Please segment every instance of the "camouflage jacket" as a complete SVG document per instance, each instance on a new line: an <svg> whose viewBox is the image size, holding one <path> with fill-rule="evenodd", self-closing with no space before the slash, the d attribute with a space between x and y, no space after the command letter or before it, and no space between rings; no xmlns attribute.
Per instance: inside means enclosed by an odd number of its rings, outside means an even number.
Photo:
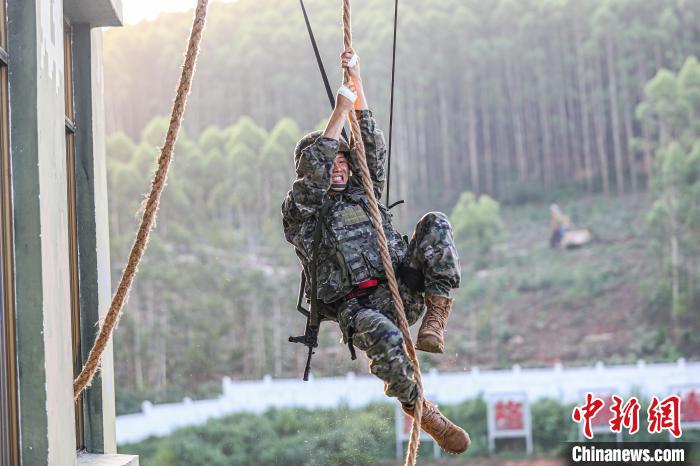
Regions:
<svg viewBox="0 0 700 466"><path fill-rule="evenodd" d="M330 304L349 293L355 285L370 278L383 278L385 274L380 257L376 234L369 217L368 200L361 183L354 153L349 162L353 173L344 191L330 194L331 169L339 148L339 141L319 135L309 144L297 150L296 159L296 178L282 205L283 226L286 239L293 245L306 273L310 273L313 254L313 236L321 207L327 202L327 208L318 251L318 300ZM375 121L369 109L356 112L360 124L368 165L374 186L375 196L379 198L384 188L386 150L382 132L375 127ZM380 205L385 232L394 266L398 265L406 253L406 243L391 223L391 215L384 206ZM310 291L310 278L307 274L307 298Z"/></svg>

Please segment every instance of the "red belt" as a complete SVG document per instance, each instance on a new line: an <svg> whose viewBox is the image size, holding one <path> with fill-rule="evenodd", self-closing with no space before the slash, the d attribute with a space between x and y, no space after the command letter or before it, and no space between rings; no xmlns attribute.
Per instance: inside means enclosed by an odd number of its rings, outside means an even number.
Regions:
<svg viewBox="0 0 700 466"><path fill-rule="evenodd" d="M379 285L380 281L376 278L372 278L360 283L349 293L343 298L347 300L356 297L365 296L371 292L375 288Z"/></svg>
<svg viewBox="0 0 700 466"><path fill-rule="evenodd" d="M358 289L364 289L373 288L379 285L379 280L375 278L370 279L360 283L355 287Z"/></svg>

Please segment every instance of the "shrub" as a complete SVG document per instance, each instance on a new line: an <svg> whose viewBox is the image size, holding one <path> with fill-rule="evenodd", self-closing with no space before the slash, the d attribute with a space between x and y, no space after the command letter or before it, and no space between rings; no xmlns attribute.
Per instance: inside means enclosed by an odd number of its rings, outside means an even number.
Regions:
<svg viewBox="0 0 700 466"><path fill-rule="evenodd" d="M576 426L570 419L571 409L567 406L562 405L556 400L549 398L545 398L536 401L530 405L532 422L533 438L533 446L535 451L539 453L555 453L561 448L562 442L575 440L577 433Z"/></svg>
<svg viewBox="0 0 700 466"><path fill-rule="evenodd" d="M487 195L482 195L477 199L472 192L464 192L455 206L450 217L453 223L455 235L461 254L474 269L484 268L488 265L493 247L502 236L504 230L500 215L500 204Z"/></svg>
<svg viewBox="0 0 700 466"><path fill-rule="evenodd" d="M481 398L468 400L456 405L450 405L440 406L440 410L451 420L469 432L471 441L471 445L465 457L480 457L488 455L487 418L487 406L485 401Z"/></svg>
<svg viewBox="0 0 700 466"><path fill-rule="evenodd" d="M361 410L340 409L311 411L303 409L273 409L261 416L241 413L210 421L203 425L180 429L165 438L151 438L137 443L125 445L119 449L139 455L142 463L157 466L202 465L213 466L237 464L278 465L376 465L380 459L392 457L394 432L392 407L387 405L373 405Z"/></svg>

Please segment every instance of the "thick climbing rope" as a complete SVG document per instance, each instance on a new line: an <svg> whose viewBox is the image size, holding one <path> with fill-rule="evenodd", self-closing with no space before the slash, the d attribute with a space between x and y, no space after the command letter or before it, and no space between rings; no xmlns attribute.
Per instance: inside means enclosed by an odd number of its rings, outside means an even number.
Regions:
<svg viewBox="0 0 700 466"><path fill-rule="evenodd" d="M94 376L99 368L102 355L120 318L124 304L127 298L141 259L145 251L156 217L161 195L165 187L168 172L191 86L207 14L208 0L198 0L188 44L186 51L168 128L158 161L158 167L153 177L149 194L145 201L143 215L123 273L107 314L102 323L97 337L82 370L74 381L74 397L76 400L83 390L90 385Z"/></svg>
<svg viewBox="0 0 700 466"><path fill-rule="evenodd" d="M411 336L390 255L379 209L367 163L364 145L362 140L360 127L355 112L350 111L349 118L354 151L360 170L362 184L367 195L371 220L377 235L380 254L394 305L394 314L399 325L406 351L414 366L414 379L418 387L418 397L414 405L413 421L405 463L406 466L413 466L416 462L418 448L420 441L420 427L423 409L423 384L419 364ZM342 15L344 50L352 47L350 0L343 0ZM344 70L344 84L348 85L351 81L348 70Z"/></svg>

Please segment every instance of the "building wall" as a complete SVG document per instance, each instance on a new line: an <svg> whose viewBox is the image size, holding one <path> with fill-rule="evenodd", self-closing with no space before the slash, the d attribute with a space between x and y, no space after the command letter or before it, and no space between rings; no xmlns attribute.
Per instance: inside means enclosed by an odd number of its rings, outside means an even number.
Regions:
<svg viewBox="0 0 700 466"><path fill-rule="evenodd" d="M108 205L105 122L102 31L98 28L92 28L89 33L90 52L85 63L79 65L90 70L90 91L89 95L91 136L92 185L90 189L93 196L93 212L95 250L96 308L99 320L104 318L110 306L112 297L109 234L109 214ZM99 379L101 391L99 395L91 393L89 400L99 406L100 414L98 418L101 422L101 437L91 445L91 452L117 453L116 434L115 381L114 377L113 344L111 339L103 355ZM121 23L122 6L120 0L102 0L102 4L109 4L105 10L113 10L117 16L111 19L95 19L101 24L117 25ZM94 340L94 336L84 335L84 355ZM89 2L93 6L98 2Z"/></svg>
<svg viewBox="0 0 700 466"><path fill-rule="evenodd" d="M73 373L72 350L69 252L65 138L65 123L63 33L63 12L61 0L35 0L37 8L37 102L39 194L40 207L44 345L46 380L45 406L47 411L48 465L64 465L73 464L75 460L75 427L72 388Z"/></svg>
<svg viewBox="0 0 700 466"><path fill-rule="evenodd" d="M91 29L90 34L90 46L89 63L84 63L91 71L91 121L92 173L94 202L95 246L96 258L97 304L96 309L99 313L99 319L103 319L108 311L112 296L109 239L109 227L105 132L102 38L101 29ZM116 453L115 408L115 386L113 360L113 345L111 339L103 356L100 381L101 385L101 399L97 400L101 409L102 433L101 440L104 453ZM92 345L93 338L84 338L85 346ZM96 444L93 451L97 451Z"/></svg>
<svg viewBox="0 0 700 466"><path fill-rule="evenodd" d="M10 87L11 154L13 166L17 333L20 427L22 464L60 466L76 464L71 324L67 189L64 115L63 0L8 0ZM76 119L82 146L76 148L79 242L82 241L81 280L85 285L84 310L90 318L83 321L88 349L94 339L95 323L106 312L111 298L103 101L101 32L84 23L75 26L80 35L74 67L80 70L80 88L76 90L76 99L82 99ZM116 452L114 428L114 387L111 344L103 359L102 372L88 398L91 431L85 435L90 452ZM107 0L91 0L95 5Z"/></svg>
<svg viewBox="0 0 700 466"><path fill-rule="evenodd" d="M24 464L46 464L48 448L46 397L46 386L43 305L43 285L42 276L38 157L37 89L36 83L37 63L37 40L36 1L8 1L8 51L11 58L9 69L10 87L10 132L13 173L15 246L16 330L17 337L21 454Z"/></svg>

